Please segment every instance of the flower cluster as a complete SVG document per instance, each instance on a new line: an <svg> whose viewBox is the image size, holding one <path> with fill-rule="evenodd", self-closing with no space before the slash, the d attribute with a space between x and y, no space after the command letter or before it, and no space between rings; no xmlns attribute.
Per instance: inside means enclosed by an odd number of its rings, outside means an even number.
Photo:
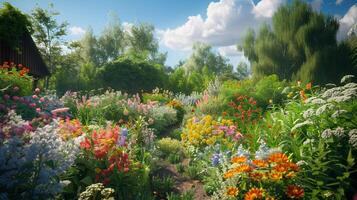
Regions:
<svg viewBox="0 0 357 200"><path fill-rule="evenodd" d="M259 199L264 197L266 199L281 199L292 198L296 199L304 197L304 192L303 188L295 184L296 180L295 179L299 170L299 166L290 160L287 155L278 151L271 149L271 150L261 147L256 153L254 159L251 159L250 155L240 147L237 154L231 158L231 164L228 170L224 172L223 177L226 180L223 189L222 194L229 197L240 197L243 199ZM266 153L262 156L263 149Z"/></svg>
<svg viewBox="0 0 357 200"><path fill-rule="evenodd" d="M188 120L181 136L183 142L188 145L192 145L196 147L203 147L209 145L213 145L217 143L221 143L232 147L233 142L239 140L244 136L238 131L236 126L234 126L233 121L225 119L218 120L214 120L211 115L206 115L201 118L197 117L194 117Z"/></svg>
<svg viewBox="0 0 357 200"><path fill-rule="evenodd" d="M122 129L120 134L120 128L116 126L112 128L109 126L105 129L95 130L80 143L80 147L86 151L87 159L93 159L94 162L98 163L98 165L95 169L96 175L95 179L102 182L106 185L110 183L109 175L115 171L120 173L121 172L129 172L130 162L129 157L124 148L125 142L127 135L127 129ZM99 167L103 165L105 167Z"/></svg>
<svg viewBox="0 0 357 200"><path fill-rule="evenodd" d="M97 196L100 196L100 199L105 200L114 200L113 196L115 191L111 188L105 188L103 184L101 183L97 183L86 187L86 190L81 193L79 197L79 200L89 200L96 199ZM99 193L101 195L96 195Z"/></svg>
<svg viewBox="0 0 357 200"><path fill-rule="evenodd" d="M54 121L50 124L43 127L39 127L34 131L30 129L25 130L21 135L14 133L15 129L3 130L9 127L14 127L14 123L18 127L28 126L28 122L23 121L20 116L15 115L12 111L8 113L9 118L5 122L6 124L2 126L2 130L8 137L4 140L0 142L0 191L7 191L4 195L11 199L25 199L52 198L56 194L61 191L62 185L58 180L58 176L65 172L74 162L79 149L72 141L63 141L58 133L59 127L58 123Z"/></svg>
<svg viewBox="0 0 357 200"><path fill-rule="evenodd" d="M240 124L244 124L250 122L254 122L260 118L260 114L261 110L257 107L257 103L255 99L251 97L249 97L245 95L237 95L234 100L228 103L229 108L228 110L223 112L222 115L231 118L236 122Z"/></svg>
<svg viewBox="0 0 357 200"><path fill-rule="evenodd" d="M82 126L79 120L77 119L69 120L71 119L67 118L65 120L63 119L59 121L59 133L63 140L67 140L72 138L76 138L82 135L83 133Z"/></svg>

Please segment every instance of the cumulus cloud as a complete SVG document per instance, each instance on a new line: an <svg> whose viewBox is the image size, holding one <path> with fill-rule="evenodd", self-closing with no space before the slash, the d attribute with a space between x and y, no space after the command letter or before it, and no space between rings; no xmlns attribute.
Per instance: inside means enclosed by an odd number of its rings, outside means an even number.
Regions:
<svg viewBox="0 0 357 200"><path fill-rule="evenodd" d="M259 2L258 2L254 8L253 9L253 13L254 13L256 17L262 17L271 18L277 9L281 4L285 3L285 0L263 0Z"/></svg>
<svg viewBox="0 0 357 200"><path fill-rule="evenodd" d="M342 0L336 0L336 5L338 5L342 3L344 1Z"/></svg>
<svg viewBox="0 0 357 200"><path fill-rule="evenodd" d="M69 28L69 29L71 35L79 36L84 34L85 32L86 31L82 28L78 26L73 26Z"/></svg>
<svg viewBox="0 0 357 200"><path fill-rule="evenodd" d="M159 30L158 33L161 43L170 48L176 50L189 50L194 42L198 41L208 43L214 46L228 46L237 43L244 35L248 28L255 28L265 21L270 21L270 18L279 6L287 0L262 0L255 5L252 0L221 0L217 2L211 2L208 6L206 13L207 17L203 18L201 15L189 16L186 22L182 25L173 29Z"/></svg>
<svg viewBox="0 0 357 200"><path fill-rule="evenodd" d="M237 51L237 49L236 45L228 45L230 46L226 46L218 47L217 49L219 53L223 56L228 57L232 57L243 56L243 52L241 52Z"/></svg>
<svg viewBox="0 0 357 200"><path fill-rule="evenodd" d="M337 36L337 38L339 41L345 39L347 36L347 34L352 27L356 24L357 24L357 5L353 5L347 12L339 21L340 25L339 30Z"/></svg>
<svg viewBox="0 0 357 200"><path fill-rule="evenodd" d="M313 0L311 3L312 8L317 11L320 11L321 9L322 3L323 5L323 0Z"/></svg>

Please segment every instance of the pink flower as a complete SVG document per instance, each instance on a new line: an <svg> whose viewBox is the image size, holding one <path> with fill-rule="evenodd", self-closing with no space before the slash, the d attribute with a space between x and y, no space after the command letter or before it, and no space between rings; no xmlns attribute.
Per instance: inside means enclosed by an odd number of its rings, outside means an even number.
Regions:
<svg viewBox="0 0 357 200"><path fill-rule="evenodd" d="M235 139L236 141L241 139L243 136L240 132L237 131L234 137L234 141Z"/></svg>
<svg viewBox="0 0 357 200"><path fill-rule="evenodd" d="M39 93L40 91L39 87L38 89L37 87L35 90L35 93Z"/></svg>
<svg viewBox="0 0 357 200"><path fill-rule="evenodd" d="M36 112L41 112L41 108L36 108Z"/></svg>
<svg viewBox="0 0 357 200"><path fill-rule="evenodd" d="M8 100L10 97L8 94L5 94L4 97L4 99Z"/></svg>
<svg viewBox="0 0 357 200"><path fill-rule="evenodd" d="M18 96L14 96L12 97L14 101L20 100L19 99L19 97Z"/></svg>
<svg viewBox="0 0 357 200"><path fill-rule="evenodd" d="M18 91L19 89L18 85L17 87L16 85L13 89L14 91Z"/></svg>
<svg viewBox="0 0 357 200"><path fill-rule="evenodd" d="M60 108L52 110L51 112L54 116L55 115L58 113L66 112L70 109L66 107L63 108Z"/></svg>
<svg viewBox="0 0 357 200"><path fill-rule="evenodd" d="M39 102L44 102L45 100L42 96L39 100Z"/></svg>
<svg viewBox="0 0 357 200"><path fill-rule="evenodd" d="M29 103L30 107L35 107L37 105L35 103L31 103L30 105Z"/></svg>
<svg viewBox="0 0 357 200"><path fill-rule="evenodd" d="M39 97L37 95L33 95L32 97L33 99L37 99Z"/></svg>

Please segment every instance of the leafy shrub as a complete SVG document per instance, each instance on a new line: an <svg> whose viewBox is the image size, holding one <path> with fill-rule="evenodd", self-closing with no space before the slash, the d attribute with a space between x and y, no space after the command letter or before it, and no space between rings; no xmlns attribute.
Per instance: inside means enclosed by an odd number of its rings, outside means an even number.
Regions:
<svg viewBox="0 0 357 200"><path fill-rule="evenodd" d="M164 157L166 157L170 155L181 155L182 153L182 149L181 144L182 146L181 142L175 139L167 138L163 138L158 141L157 142L157 147L160 152L161 152Z"/></svg>
<svg viewBox="0 0 357 200"><path fill-rule="evenodd" d="M170 193L167 197L168 200L194 200L194 192L193 190L189 190L182 194L181 195L179 194Z"/></svg>
<svg viewBox="0 0 357 200"><path fill-rule="evenodd" d="M155 191L165 194L172 191L173 189L174 183L174 179L172 177L168 176L161 177L155 176L153 176L151 180L152 190Z"/></svg>
<svg viewBox="0 0 357 200"><path fill-rule="evenodd" d="M7 95L16 96L27 96L31 94L32 92L32 77L28 75L29 69L25 67L20 64L16 65L13 63L4 62L0 67L0 86L1 92L0 94L4 92L5 90Z"/></svg>

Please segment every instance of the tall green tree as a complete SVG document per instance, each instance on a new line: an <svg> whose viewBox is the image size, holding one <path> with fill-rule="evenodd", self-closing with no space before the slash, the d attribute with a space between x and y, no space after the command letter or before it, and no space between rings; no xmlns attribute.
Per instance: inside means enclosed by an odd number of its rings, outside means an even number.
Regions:
<svg viewBox="0 0 357 200"><path fill-rule="evenodd" d="M216 75L220 75L226 73L232 73L233 67L229 64L227 59L220 55L213 52L212 48L210 45L198 42L194 44L192 48L193 52L189 58L188 58L183 66L183 67L188 75L194 72L198 72L200 73L205 71L208 73L212 73Z"/></svg>
<svg viewBox="0 0 357 200"><path fill-rule="evenodd" d="M263 25L257 34L250 30L242 43L241 47L251 63L254 77L259 77L272 74L277 74L280 79L294 80L313 81L317 83L336 82L340 77L347 73L351 72L352 68L346 55L348 53L336 42L336 35L338 28L338 22L334 18L315 11L306 3L300 0L296 0L291 3L280 7L274 15L272 26Z"/></svg>
<svg viewBox="0 0 357 200"><path fill-rule="evenodd" d="M111 17L109 22L100 36L99 35L98 41L98 45L100 58L99 58L101 63L103 63L117 59L118 57L124 53L125 46L126 44L124 31L119 19L115 14L111 13L110 16Z"/></svg>
<svg viewBox="0 0 357 200"><path fill-rule="evenodd" d="M38 47L44 58L44 59L48 66L51 73L54 73L61 59L62 49L61 47L64 43L63 38L66 34L68 23L66 22L58 23L55 17L60 13L53 10L53 4L50 4L48 10L42 9L44 8L37 7L31 12L33 28L34 29L33 36ZM49 84L50 75L46 79L45 87L48 88Z"/></svg>
<svg viewBox="0 0 357 200"><path fill-rule="evenodd" d="M166 61L167 53L161 53L157 50L159 50L158 40L155 38L155 30L154 26L146 23L139 23L131 26L130 31L126 33L126 37L128 42L128 53L154 62L159 64L164 65L165 61Z"/></svg>

